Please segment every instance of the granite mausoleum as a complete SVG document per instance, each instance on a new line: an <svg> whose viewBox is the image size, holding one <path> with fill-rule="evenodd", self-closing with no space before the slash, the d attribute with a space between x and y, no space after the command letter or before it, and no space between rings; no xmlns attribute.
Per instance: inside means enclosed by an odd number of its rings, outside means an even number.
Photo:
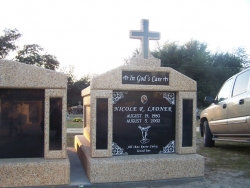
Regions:
<svg viewBox="0 0 250 188"><path fill-rule="evenodd" d="M5 60L0 60L0 186L6 187L23 186L60 185L70 183L70 167L69 160L67 156L66 145L66 112L67 76L61 73L13 61Z"/></svg>
<svg viewBox="0 0 250 188"><path fill-rule="evenodd" d="M157 180L179 178L204 177L204 158L196 153L196 118L195 114L196 106L196 82L193 80L169 67L161 67L161 63L159 59L154 58L149 52L149 40L158 40L161 33L149 31L149 20L142 20L140 30L130 32L130 38L141 39L141 53L136 57L131 59L127 65L122 66L100 75L92 79L90 86L82 91L83 102L84 128L83 135L79 135L75 136L75 148L91 183L117 182L151 180Z"/></svg>

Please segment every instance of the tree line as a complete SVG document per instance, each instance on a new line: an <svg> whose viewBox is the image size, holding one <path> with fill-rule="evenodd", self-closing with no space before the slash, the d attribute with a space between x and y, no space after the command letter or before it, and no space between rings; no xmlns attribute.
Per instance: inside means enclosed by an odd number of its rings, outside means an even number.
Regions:
<svg viewBox="0 0 250 188"><path fill-rule="evenodd" d="M250 62L249 57L244 48L239 47L231 52L226 52L218 51L214 53L210 52L207 47L207 44L200 42L196 40L191 40L181 45L175 42L167 42L162 45L158 45L156 49L151 53L157 58L161 59L161 67L170 67L178 71L191 78L197 82L197 107L204 107L208 105L204 103L204 98L207 94L215 97L220 88L225 81L229 78L235 74L248 67Z"/></svg>
<svg viewBox="0 0 250 188"><path fill-rule="evenodd" d="M196 40L191 40L181 45L176 42L170 42L168 41L162 45L158 45L156 49L151 52L155 57L161 59L161 67L170 67L197 81L197 107L204 107L208 105L203 102L205 96L208 95L215 96L222 85L228 78L245 68L249 67L250 63L249 57L244 48L237 48L231 52L227 52L217 51L213 53L208 50L206 43L203 43ZM60 64L55 55L48 54L40 45L34 44L24 45L22 49L19 49L15 42L22 36L17 29L4 29L4 36L0 36L0 60L5 58L13 51L17 53L13 60L24 63L53 70L58 70ZM70 65L69 70L63 70L63 72L67 74L68 81L67 94L67 101L68 107L78 105L78 101L82 101L81 94L82 89L88 87L90 83L90 75L85 75L79 79L76 79L74 72L74 67ZM139 52L137 48L132 54L132 56L136 56Z"/></svg>

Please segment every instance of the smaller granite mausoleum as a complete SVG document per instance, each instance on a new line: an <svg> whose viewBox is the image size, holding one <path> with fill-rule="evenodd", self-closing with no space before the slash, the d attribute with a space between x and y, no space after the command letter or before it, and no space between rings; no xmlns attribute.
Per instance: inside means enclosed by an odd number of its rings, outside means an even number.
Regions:
<svg viewBox="0 0 250 188"><path fill-rule="evenodd" d="M61 73L13 61L5 60L0 60L0 187L17 187L55 185L70 184L70 165L66 149L66 114L67 76Z"/></svg>

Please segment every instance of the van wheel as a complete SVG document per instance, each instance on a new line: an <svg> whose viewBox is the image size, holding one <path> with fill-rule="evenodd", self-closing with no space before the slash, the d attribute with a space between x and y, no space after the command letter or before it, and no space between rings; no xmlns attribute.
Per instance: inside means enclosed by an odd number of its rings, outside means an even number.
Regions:
<svg viewBox="0 0 250 188"><path fill-rule="evenodd" d="M207 121L204 121L203 126L203 135L204 143L204 147L213 147L215 142L216 141L212 140L213 135L212 134L211 132Z"/></svg>

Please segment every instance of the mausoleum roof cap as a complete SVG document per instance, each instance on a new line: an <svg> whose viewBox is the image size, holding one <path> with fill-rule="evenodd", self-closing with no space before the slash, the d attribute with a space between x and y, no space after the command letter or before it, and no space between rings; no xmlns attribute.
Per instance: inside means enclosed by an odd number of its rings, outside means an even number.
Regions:
<svg viewBox="0 0 250 188"><path fill-rule="evenodd" d="M26 64L10 60L0 60L0 87L5 88L63 88L67 88L67 76L66 74L47 69Z"/></svg>

